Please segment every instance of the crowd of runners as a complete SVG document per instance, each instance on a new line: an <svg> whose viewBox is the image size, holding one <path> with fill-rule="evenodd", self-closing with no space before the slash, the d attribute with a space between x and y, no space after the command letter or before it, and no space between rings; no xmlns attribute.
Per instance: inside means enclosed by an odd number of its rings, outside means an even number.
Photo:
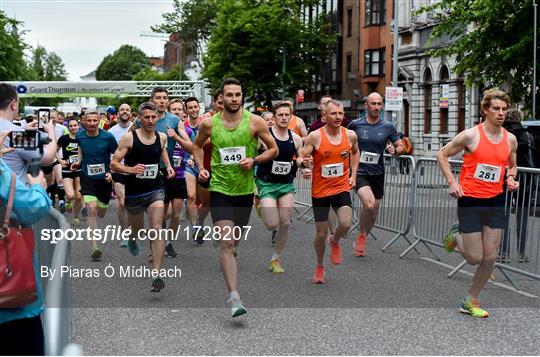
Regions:
<svg viewBox="0 0 540 357"><path fill-rule="evenodd" d="M353 218L351 191L357 194L362 206L360 214L360 231L350 248L351 255L360 258L366 256L366 238L374 227L384 192L384 154L401 155L406 150L393 124L382 118L383 98L379 93L371 93L366 99L366 116L344 127L344 108L342 103L328 96L321 98L319 123L308 131L303 120L294 114L292 101L287 99L275 103L271 111L256 115L243 108L244 94L239 80L226 78L213 98L213 111L202 114L198 98L170 99L166 88L154 87L148 101L133 109L127 104L108 109L104 116L96 110L86 110L83 116L67 118L59 111L51 111L47 133L57 143L56 160L43 168L51 198L58 198L60 211L69 213L73 227L81 226L83 217L90 229L99 229L99 220L105 217L112 197L118 201L118 224L132 232L129 240L121 243L134 256L141 254L141 249L149 249L148 261L156 272L160 270L165 256L177 257L172 237L141 242L139 232L146 229L179 231L183 206L190 236L200 245L209 231L218 243L221 268L228 291L232 318L247 313L237 289L238 282L237 245L248 235L251 211L254 206L272 237L273 251L267 267L274 274L285 273L283 257L294 207L295 180L311 179L312 204L315 223L314 246L316 258L311 283L322 284L326 283L325 252L328 245L331 265L340 265L343 259L341 239L351 229ZM461 310L474 316L487 317L487 312L479 307L477 296L491 274L504 227L504 189L517 190L516 138L501 127L510 101L503 91L486 91L482 104L484 122L459 134L439 152L438 159L452 196L458 198L458 223L445 239L445 247L451 252L456 245L468 262L478 266L471 289L461 305ZM452 174L447 158L465 150L463 170L458 182ZM104 253L98 242L92 240L89 257L99 261ZM164 278L157 276L151 280L151 292L158 292L165 287ZM209 213L213 224L204 224ZM2 89L2 96L10 92Z"/></svg>

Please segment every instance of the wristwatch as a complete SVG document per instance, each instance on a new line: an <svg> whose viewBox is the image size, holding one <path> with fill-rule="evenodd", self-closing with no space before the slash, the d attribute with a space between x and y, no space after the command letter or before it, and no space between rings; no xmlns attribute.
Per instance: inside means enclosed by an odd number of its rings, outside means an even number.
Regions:
<svg viewBox="0 0 540 357"><path fill-rule="evenodd" d="M255 166L259 164L258 159L257 161L256 157L251 158L253 159L253 166Z"/></svg>

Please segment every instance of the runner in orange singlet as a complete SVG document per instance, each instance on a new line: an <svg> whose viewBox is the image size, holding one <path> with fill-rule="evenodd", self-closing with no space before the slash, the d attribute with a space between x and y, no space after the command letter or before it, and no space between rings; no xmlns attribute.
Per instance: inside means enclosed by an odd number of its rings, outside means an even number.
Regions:
<svg viewBox="0 0 540 357"><path fill-rule="evenodd" d="M359 151L357 137L354 132L340 126L344 115L343 104L335 100L330 100L325 107L327 124L323 127L310 133L306 139L305 146L302 152L302 157L308 160L313 152L312 189L312 201L314 217L316 224L316 235L314 244L317 257L317 266L311 282L318 284L325 283L324 255L325 251L325 242L331 246L331 261L333 265L341 264L342 260L339 239L347 233L352 224L352 207L350 195L350 189L356 185L356 175L349 176L351 172L355 173L359 164ZM333 235L328 235L328 217L330 206L337 213L338 225Z"/></svg>
<svg viewBox="0 0 540 357"><path fill-rule="evenodd" d="M444 240L444 248L451 253L457 244L460 252L470 265L478 265L469 293L461 304L460 311L476 317L488 317L488 312L480 307L477 297L491 275L501 240L502 231L507 228L508 218L505 212L505 197L504 186L510 191L518 190L519 185L516 180L517 168L516 160L517 138L502 127L510 100L506 93L494 88L485 93L481 103L482 113L486 121L460 133L439 151L437 158L441 170L449 185L449 194L458 200L458 215L459 225L454 225ZM462 169L459 182L454 179L448 159L465 149Z"/></svg>

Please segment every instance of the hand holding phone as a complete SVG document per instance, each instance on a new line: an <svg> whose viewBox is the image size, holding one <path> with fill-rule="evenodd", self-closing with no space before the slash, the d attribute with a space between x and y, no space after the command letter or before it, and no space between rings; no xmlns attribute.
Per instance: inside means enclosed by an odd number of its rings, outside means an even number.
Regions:
<svg viewBox="0 0 540 357"><path fill-rule="evenodd" d="M43 130L45 125L49 122L50 114L50 110L48 109L39 109L38 112L38 129Z"/></svg>

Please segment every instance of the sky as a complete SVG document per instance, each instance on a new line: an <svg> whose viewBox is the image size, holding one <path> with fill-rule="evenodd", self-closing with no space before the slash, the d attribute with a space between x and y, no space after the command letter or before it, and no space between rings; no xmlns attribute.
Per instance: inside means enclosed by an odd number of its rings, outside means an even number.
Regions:
<svg viewBox="0 0 540 357"><path fill-rule="evenodd" d="M28 31L24 36L25 42L34 48L38 43L49 51L53 51L61 57L68 73L69 80L74 81L96 69L99 64L105 56L112 53L122 45L127 44L133 45L139 48L149 56L162 56L164 43L162 39L155 37L143 37L139 34L151 32L150 26L162 24L162 14L173 10L173 0L17 0L0 0L0 10L4 11L8 17L16 19L23 22L23 28Z"/></svg>

